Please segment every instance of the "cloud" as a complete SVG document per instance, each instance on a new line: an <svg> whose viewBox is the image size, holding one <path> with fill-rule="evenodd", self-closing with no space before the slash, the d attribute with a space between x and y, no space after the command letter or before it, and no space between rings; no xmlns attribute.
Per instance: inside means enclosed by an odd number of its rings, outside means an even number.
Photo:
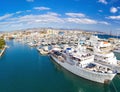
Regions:
<svg viewBox="0 0 120 92"><path fill-rule="evenodd" d="M110 11L111 13L115 13L119 10L117 8L113 7L111 7Z"/></svg>
<svg viewBox="0 0 120 92"><path fill-rule="evenodd" d="M85 14L81 13L66 13L64 14L70 17L66 18L65 19L66 23L67 22L79 24L100 24L109 25L109 23L105 21L99 21L88 18L87 17Z"/></svg>
<svg viewBox="0 0 120 92"><path fill-rule="evenodd" d="M66 21L67 22L79 24L100 24L109 25L111 24L105 21L99 21L87 18L66 18L65 22Z"/></svg>
<svg viewBox="0 0 120 92"><path fill-rule="evenodd" d="M42 27L48 27L48 25L52 27L53 26L58 25L59 27L59 24L63 24L64 23L64 19L60 18L60 14L59 14L52 12L48 12L48 13L36 15L35 14L31 14L22 16L15 16L4 21L5 22L0 22L0 26L2 26L0 30L9 30L7 29L8 27L10 31L11 30L22 29L30 28L39 27L41 26Z"/></svg>
<svg viewBox="0 0 120 92"><path fill-rule="evenodd" d="M99 0L98 2L105 4L107 4L107 1L105 0Z"/></svg>
<svg viewBox="0 0 120 92"><path fill-rule="evenodd" d="M120 20L120 15L116 16L108 16L107 18L109 19Z"/></svg>
<svg viewBox="0 0 120 92"><path fill-rule="evenodd" d="M32 9L39 10L50 10L50 8L46 7L35 7Z"/></svg>
<svg viewBox="0 0 120 92"><path fill-rule="evenodd" d="M26 10L26 12L31 12L31 10Z"/></svg>
<svg viewBox="0 0 120 92"><path fill-rule="evenodd" d="M91 19L85 18L67 18L66 21L68 22L80 24L97 24L97 21Z"/></svg>
<svg viewBox="0 0 120 92"><path fill-rule="evenodd" d="M117 7L117 9L120 9L120 7Z"/></svg>
<svg viewBox="0 0 120 92"><path fill-rule="evenodd" d="M72 17L85 17L85 14L81 13L65 13L65 15Z"/></svg>
<svg viewBox="0 0 120 92"><path fill-rule="evenodd" d="M47 15L56 16L62 16L60 14L53 12L47 12Z"/></svg>
<svg viewBox="0 0 120 92"><path fill-rule="evenodd" d="M20 24L15 24L9 25L12 27L20 27L24 26L23 23L18 23Z"/></svg>
<svg viewBox="0 0 120 92"><path fill-rule="evenodd" d="M16 14L19 14L23 12L24 11L17 11Z"/></svg>
<svg viewBox="0 0 120 92"><path fill-rule="evenodd" d="M9 18L7 21L7 22L0 23L0 25L6 24L7 25L21 24L20 23L24 24L24 26L31 23L31 24L35 24L38 23L36 24L50 23L59 23L59 22L63 23L65 21L63 19L59 18L60 15L56 13L52 12L47 12L49 13L39 15L35 15L31 14L17 17Z"/></svg>
<svg viewBox="0 0 120 92"><path fill-rule="evenodd" d="M5 14L4 16L0 16L0 21L11 17L14 15L12 14Z"/></svg>
<svg viewBox="0 0 120 92"><path fill-rule="evenodd" d="M68 16L67 17L63 17L63 16L57 13L53 12L46 12L48 13L40 14L32 14L22 15L20 16L15 13L11 14L8 14L0 17L0 20L4 20L5 21L1 21L0 24L1 28L0 30L8 30L9 27L9 30L25 29L27 28L42 27L56 27L57 24L57 27L66 27L66 25L70 27L71 28L73 27L69 25L79 25L83 24L86 25L90 25L101 24L106 25L110 24L104 21L99 21L89 18L84 14L78 13L66 13L64 14ZM13 14L16 14L14 17Z"/></svg>
<svg viewBox="0 0 120 92"><path fill-rule="evenodd" d="M103 10L98 10L99 12L103 12Z"/></svg>
<svg viewBox="0 0 120 92"><path fill-rule="evenodd" d="M109 25L111 24L105 21L101 21L97 23L108 25Z"/></svg>
<svg viewBox="0 0 120 92"><path fill-rule="evenodd" d="M34 0L25 0L28 2L34 2Z"/></svg>
<svg viewBox="0 0 120 92"><path fill-rule="evenodd" d="M52 13L48 12L50 13L39 15L26 15L18 18L17 21L24 22L30 22L35 23L35 22L39 23L37 22L41 23L45 22L49 23L58 22L63 22L63 20L57 16L59 16L60 15L56 13Z"/></svg>

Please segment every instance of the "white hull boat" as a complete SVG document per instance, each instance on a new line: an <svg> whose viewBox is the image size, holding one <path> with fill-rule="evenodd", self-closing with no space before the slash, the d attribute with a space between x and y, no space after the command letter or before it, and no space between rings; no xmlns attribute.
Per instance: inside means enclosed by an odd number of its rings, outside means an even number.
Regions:
<svg viewBox="0 0 120 92"><path fill-rule="evenodd" d="M65 60L63 56L57 56L53 54L50 54L51 57L54 61L67 70L76 75L89 80L100 83L107 83L111 81L114 77L116 75L115 71L114 73L111 69L108 69L108 67L104 67L106 68L106 72L105 70L101 71L100 72L97 68L97 64L95 67L90 68L81 66L80 64L76 63L77 61L74 62L74 59L72 63L69 59L69 61ZM91 61L92 59L93 58L89 59L89 61L85 60L86 61L82 61L84 62L82 63ZM101 65L99 68L102 67ZM95 63L93 62L92 62L93 64Z"/></svg>

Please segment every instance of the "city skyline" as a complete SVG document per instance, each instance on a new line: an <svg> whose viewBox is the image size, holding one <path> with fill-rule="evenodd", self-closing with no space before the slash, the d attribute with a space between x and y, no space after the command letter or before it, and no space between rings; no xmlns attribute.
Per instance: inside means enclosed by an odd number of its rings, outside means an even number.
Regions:
<svg viewBox="0 0 120 92"><path fill-rule="evenodd" d="M10 0L5 0L0 3L0 11L1 9L0 16L0 31L10 31L24 29L30 28L49 27L56 28L75 29L79 29L97 31L108 32L112 31L116 32L116 33L120 31L120 26L119 28L120 22L120 4L119 6L120 1L118 0L90 0L92 1L84 0L63 0L59 1L55 0L22 0L16 1L18 0L14 0L8 1Z"/></svg>

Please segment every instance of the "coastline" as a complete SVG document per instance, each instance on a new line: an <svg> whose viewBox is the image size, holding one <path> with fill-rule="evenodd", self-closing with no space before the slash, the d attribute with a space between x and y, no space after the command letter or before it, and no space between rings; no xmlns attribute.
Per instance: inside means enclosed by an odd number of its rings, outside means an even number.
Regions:
<svg viewBox="0 0 120 92"><path fill-rule="evenodd" d="M3 50L1 51L0 56L1 57L6 49L7 46L4 46Z"/></svg>

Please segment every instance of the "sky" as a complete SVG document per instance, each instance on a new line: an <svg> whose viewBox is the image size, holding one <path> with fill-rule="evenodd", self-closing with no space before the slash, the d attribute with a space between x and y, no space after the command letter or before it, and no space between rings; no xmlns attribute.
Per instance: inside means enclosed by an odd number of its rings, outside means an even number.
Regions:
<svg viewBox="0 0 120 92"><path fill-rule="evenodd" d="M47 27L54 28L73 29L78 29L95 31L108 32L120 33L120 0L2 0L0 4L0 31L13 31L30 28L49 28Z"/></svg>

